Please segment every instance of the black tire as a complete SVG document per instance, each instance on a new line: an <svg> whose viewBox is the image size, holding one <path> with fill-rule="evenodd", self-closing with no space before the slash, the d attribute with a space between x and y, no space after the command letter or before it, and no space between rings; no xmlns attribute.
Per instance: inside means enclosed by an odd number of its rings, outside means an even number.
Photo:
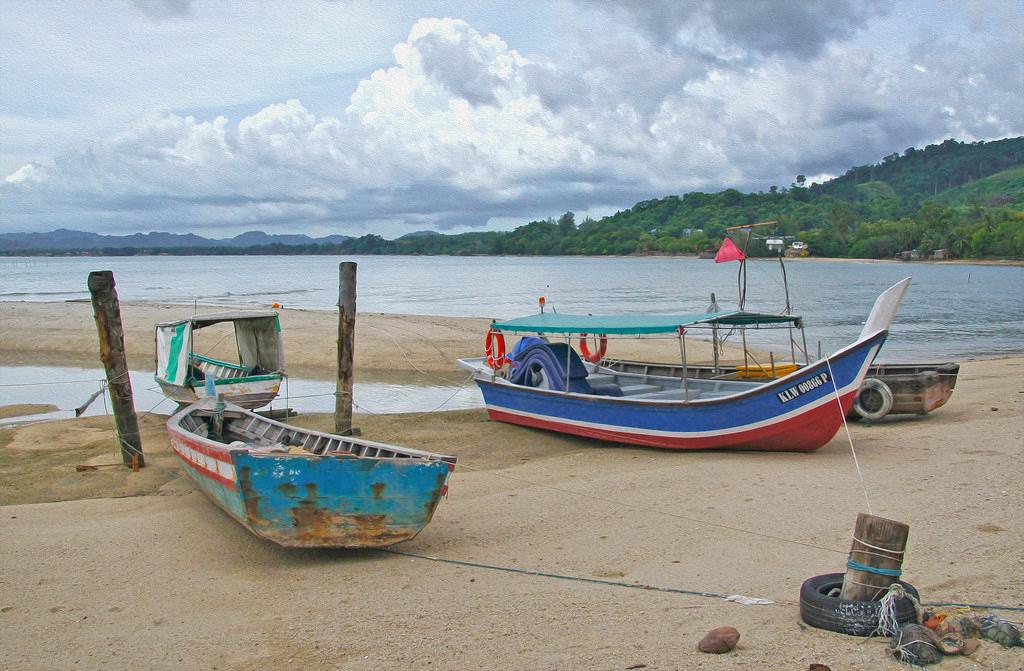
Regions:
<svg viewBox="0 0 1024 671"><path fill-rule="evenodd" d="M887 415L892 410L894 403L894 396L889 386L881 380L876 378L865 378L855 397L851 413L862 419L870 421L876 421Z"/></svg>
<svg viewBox="0 0 1024 671"><path fill-rule="evenodd" d="M834 573L816 576L805 581L801 587L800 596L800 611L802 620L813 627L855 636L869 636L877 629L880 609L880 601L862 601L842 599L828 595L831 590L843 587L844 573ZM906 598L896 601L896 619L901 624L917 621L914 605ZM920 598L917 591L911 584L900 581L905 590L916 599Z"/></svg>

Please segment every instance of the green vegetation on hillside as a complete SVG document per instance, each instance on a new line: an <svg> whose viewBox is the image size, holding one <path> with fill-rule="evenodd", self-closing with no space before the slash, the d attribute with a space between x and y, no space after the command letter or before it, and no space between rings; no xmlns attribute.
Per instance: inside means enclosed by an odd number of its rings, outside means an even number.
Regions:
<svg viewBox="0 0 1024 671"><path fill-rule="evenodd" d="M936 201L951 205L980 205L986 207L995 207L1011 205L1019 207L1024 205L1024 166L1009 169L1001 172L946 191L935 197Z"/></svg>
<svg viewBox="0 0 1024 671"><path fill-rule="evenodd" d="M850 168L843 176L821 184L806 185L804 176L798 175L791 186L748 195L732 188L716 193L695 192L639 202L629 209L601 219L578 222L570 211L556 220L533 221L509 232L480 232L451 235L411 235L393 241L370 235L334 244L272 245L255 248L218 247L148 250L130 249L102 250L112 254L160 253L177 254L329 254L602 255L689 254L719 247L727 227L777 219L779 233L807 242L811 255L862 258L887 258L914 249L924 258L941 249L947 258L1024 258L1024 137L988 142L963 143L952 140L887 156L878 164ZM753 254L768 253L763 248L752 249Z"/></svg>

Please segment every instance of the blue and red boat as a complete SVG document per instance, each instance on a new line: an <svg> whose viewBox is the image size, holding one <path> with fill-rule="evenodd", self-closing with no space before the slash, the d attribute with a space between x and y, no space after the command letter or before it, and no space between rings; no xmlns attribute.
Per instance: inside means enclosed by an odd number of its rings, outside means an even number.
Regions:
<svg viewBox="0 0 1024 671"><path fill-rule="evenodd" d="M222 509L256 535L288 547L325 547L368 548L383 547L414 538L431 519L446 490L456 462L454 457L310 430L276 421L209 396L171 416L167 425L171 447L189 476Z"/></svg>
<svg viewBox="0 0 1024 671"><path fill-rule="evenodd" d="M804 363L763 361L722 368L724 374L701 377L658 375L633 367L634 372L621 370L604 359L608 336L677 335L683 370L687 370L686 338L704 328L712 338L718 367L718 333L733 329L748 331L779 328L803 332L801 317L739 311L684 315L658 315L584 316L542 311L529 317L493 322L487 336L485 358L460 360L459 364L473 372L491 419L619 443L674 449L734 449L784 451L814 451L829 442L839 429L872 362L885 341L891 323L911 279L907 278L880 294L857 341L814 363L808 361L804 344ZM504 334L536 334L522 338L508 355L504 351ZM593 352L587 344L596 338Z"/></svg>

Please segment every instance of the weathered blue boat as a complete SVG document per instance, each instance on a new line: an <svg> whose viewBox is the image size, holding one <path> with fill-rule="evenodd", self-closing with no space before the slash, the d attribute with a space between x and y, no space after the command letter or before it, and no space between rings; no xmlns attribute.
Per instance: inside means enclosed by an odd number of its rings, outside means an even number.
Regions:
<svg viewBox="0 0 1024 671"><path fill-rule="evenodd" d="M167 424L171 447L190 477L217 504L251 532L286 547L329 547L362 548L383 547L414 538L430 520L446 490L457 459L453 457L310 430L276 421L214 398L204 398L172 416Z"/></svg>

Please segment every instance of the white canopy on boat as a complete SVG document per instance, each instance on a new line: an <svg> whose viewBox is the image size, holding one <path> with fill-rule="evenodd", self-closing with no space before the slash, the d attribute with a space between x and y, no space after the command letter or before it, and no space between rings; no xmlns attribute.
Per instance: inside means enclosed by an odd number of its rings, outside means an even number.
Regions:
<svg viewBox="0 0 1024 671"><path fill-rule="evenodd" d="M193 343L192 332L221 322L232 322L234 329L240 366L251 370L259 369L263 372L284 372L284 357L278 314L274 311L235 311L194 316L184 319L156 324L156 377L176 385L184 385L189 382Z"/></svg>

